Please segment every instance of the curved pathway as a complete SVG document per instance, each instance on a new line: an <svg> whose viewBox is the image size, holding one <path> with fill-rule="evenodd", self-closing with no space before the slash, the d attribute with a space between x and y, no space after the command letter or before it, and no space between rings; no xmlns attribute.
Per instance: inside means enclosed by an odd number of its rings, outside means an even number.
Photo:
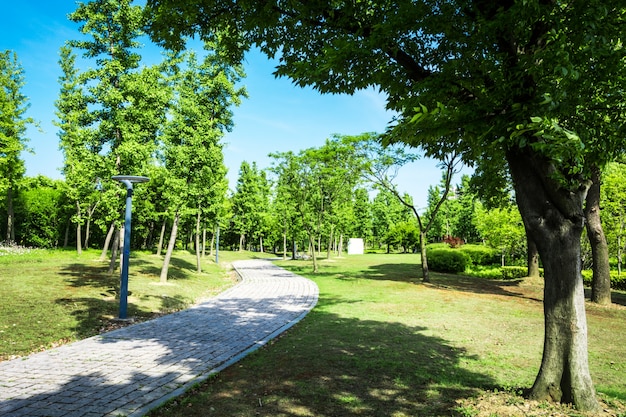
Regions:
<svg viewBox="0 0 626 417"><path fill-rule="evenodd" d="M186 310L15 360L0 362L0 416L64 417L141 416L211 375L234 363L290 327L304 317L317 303L318 289L315 283L271 264L268 260L235 261L234 265L241 278L241 282L217 296Z"/></svg>

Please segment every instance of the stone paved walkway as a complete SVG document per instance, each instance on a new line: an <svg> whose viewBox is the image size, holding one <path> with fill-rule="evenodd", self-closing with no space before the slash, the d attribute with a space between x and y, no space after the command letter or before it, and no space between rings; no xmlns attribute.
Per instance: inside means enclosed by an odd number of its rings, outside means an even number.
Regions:
<svg viewBox="0 0 626 417"><path fill-rule="evenodd" d="M191 386L237 361L287 329L304 317L317 302L318 290L316 283L275 266L266 260L239 261L234 264L242 279L240 283L221 294L187 310L131 326L23 358L0 363L0 416L61 417L141 416L166 401L182 393Z"/></svg>

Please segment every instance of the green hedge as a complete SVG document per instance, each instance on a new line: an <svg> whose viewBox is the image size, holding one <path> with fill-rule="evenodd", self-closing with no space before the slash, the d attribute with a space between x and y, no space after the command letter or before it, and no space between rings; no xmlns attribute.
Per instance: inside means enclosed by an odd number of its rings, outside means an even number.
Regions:
<svg viewBox="0 0 626 417"><path fill-rule="evenodd" d="M432 249L427 252L427 258L429 269L433 271L449 273L457 273L465 271L469 260L467 255L458 250L440 248L442 249Z"/></svg>
<svg viewBox="0 0 626 417"><path fill-rule="evenodd" d="M496 264L500 264L500 255L498 250L485 246L479 245L464 245L457 249L469 257L469 263L472 265L480 265L484 266Z"/></svg>
<svg viewBox="0 0 626 417"><path fill-rule="evenodd" d="M626 271L624 271L618 276L618 271L611 271L610 276L611 274L611 288L613 289L626 291ZM592 270L583 270L582 273L584 285L590 287L592 283L592 278L593 274Z"/></svg>
<svg viewBox="0 0 626 417"><path fill-rule="evenodd" d="M501 278L505 280L511 280L524 278L528 276L528 267L512 266L505 266L501 268Z"/></svg>

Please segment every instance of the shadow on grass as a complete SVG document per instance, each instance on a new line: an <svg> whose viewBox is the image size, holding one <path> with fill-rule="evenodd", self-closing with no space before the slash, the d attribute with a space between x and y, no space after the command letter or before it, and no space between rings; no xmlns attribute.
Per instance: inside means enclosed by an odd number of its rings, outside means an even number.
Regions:
<svg viewBox="0 0 626 417"><path fill-rule="evenodd" d="M152 415L174 416L240 415L301 416L455 415L456 401L475 395L479 389L494 387L494 382L488 376L466 370L462 364L473 359L466 351L430 334L427 328L394 322L347 318L315 308L303 321L236 365L232 365L193 390L183 405L170 405ZM125 351L119 360L130 364L141 363L145 350L155 351L155 344L161 346L159 358L149 360L151 368L149 374L143 368L120 363L111 375L105 375L95 369L48 386L47 391L21 396L2 402L3 412L43 416L58 402L68 404L67 392L79 391L76 401L85 401L82 407L95 415L124 414L150 403L184 384L188 388L194 385L184 369L205 374L247 347L259 346L259 341L284 324L275 319L286 314L295 317L300 313L278 296L268 298L261 305L256 297L237 297L207 303L193 309L162 317L156 322L146 322L110 333L98 340L102 352ZM345 302L340 297L320 300L321 307ZM128 349L129 340L134 340L132 349ZM42 407L39 414L32 411Z"/></svg>
<svg viewBox="0 0 626 417"><path fill-rule="evenodd" d="M296 327L244 360L237 366L230 367L189 393L187 399L178 400L151 414L157 416L253 415L290 416L313 415L318 416L455 415L456 401L474 396L481 389L494 387L495 383L490 377L463 369L462 362L474 359L463 349L452 346L446 340L431 336L426 328L407 326L403 324L341 317L315 309ZM323 299L322 306L344 303L343 299Z"/></svg>

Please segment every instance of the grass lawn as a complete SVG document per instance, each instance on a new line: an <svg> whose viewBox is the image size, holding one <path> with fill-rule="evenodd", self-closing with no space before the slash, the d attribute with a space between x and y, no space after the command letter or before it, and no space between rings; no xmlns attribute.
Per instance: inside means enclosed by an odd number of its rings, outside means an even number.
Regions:
<svg viewBox="0 0 626 417"><path fill-rule="evenodd" d="M532 383L541 361L543 326L541 282L508 282L433 273L431 284L420 283L419 256L406 254L370 254L321 261L320 273L313 275L310 261L280 261L276 263L314 280L320 286L320 299L316 308L298 325L249 356L156 411L149 416L458 416L462 417L529 416L581 416L573 409L525 401L519 394ZM99 251L86 251L81 257L70 251L34 251L23 255L0 255L0 360L22 355L114 328L118 309L119 271L109 277L106 262L98 262ZM231 260L260 255L220 251L220 267L207 257L203 262L203 274L195 273L195 256L183 250L175 253L167 285L158 283L162 259L150 253L133 252L130 267L129 316L142 320L181 309L203 297L210 297L235 283L228 265ZM592 376L607 411L601 415L626 417L626 294L616 292L613 307L600 307L587 303L589 330L589 354Z"/></svg>
<svg viewBox="0 0 626 417"><path fill-rule="evenodd" d="M78 256L75 251L62 251L34 250L24 254L3 254L0 258L0 360L16 357L71 341L91 336L120 325L111 319L118 317L119 301L116 297L119 289L119 269L112 275L107 274L108 262L98 261L100 251L89 250ZM203 260L203 273L197 274L195 255L185 251L177 251L172 258L168 282L161 285L159 278L162 258L147 252L133 251L131 255L129 273L128 317L143 320L185 308L199 299L212 296L235 284L230 271L217 265L208 257ZM230 256L224 252L221 258Z"/></svg>
<svg viewBox="0 0 626 417"><path fill-rule="evenodd" d="M580 416L574 409L526 401L518 394L532 384L541 361L543 333L542 292L541 283L492 281L449 275L433 274L431 285L420 283L419 256L374 254L322 261L320 273L312 275L310 261L282 261L278 264L314 280L320 287L320 303L302 322L271 343L150 415L157 416L456 416ZM588 305L590 367L596 387L606 407L605 416L626 416L626 311L624 294L616 294L617 305L607 308Z"/></svg>

